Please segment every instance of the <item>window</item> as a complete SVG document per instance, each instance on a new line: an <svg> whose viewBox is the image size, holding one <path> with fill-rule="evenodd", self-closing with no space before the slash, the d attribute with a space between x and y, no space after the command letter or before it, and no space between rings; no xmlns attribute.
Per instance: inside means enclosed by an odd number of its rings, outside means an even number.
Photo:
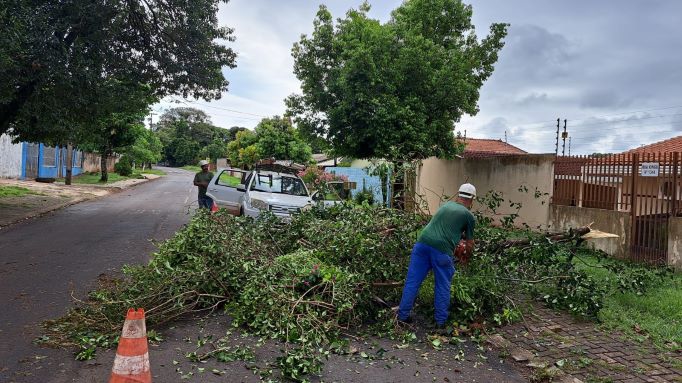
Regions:
<svg viewBox="0 0 682 383"><path fill-rule="evenodd" d="M56 165L56 149L53 147L43 147L43 166L50 167L55 167Z"/></svg>
<svg viewBox="0 0 682 383"><path fill-rule="evenodd" d="M227 169L222 171L217 179L216 184L224 186L237 187L241 183L244 178L244 172Z"/></svg>
<svg viewBox="0 0 682 383"><path fill-rule="evenodd" d="M286 176L282 176L273 174L259 174L252 186L252 190L297 196L307 196L307 192L304 183L298 178Z"/></svg>

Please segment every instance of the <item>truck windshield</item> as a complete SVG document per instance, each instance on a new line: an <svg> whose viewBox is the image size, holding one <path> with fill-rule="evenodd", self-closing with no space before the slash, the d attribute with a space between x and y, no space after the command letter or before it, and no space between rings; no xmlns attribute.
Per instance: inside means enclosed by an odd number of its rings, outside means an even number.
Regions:
<svg viewBox="0 0 682 383"><path fill-rule="evenodd" d="M308 196L304 183L299 178L270 174L258 174L252 185L252 190L299 196Z"/></svg>

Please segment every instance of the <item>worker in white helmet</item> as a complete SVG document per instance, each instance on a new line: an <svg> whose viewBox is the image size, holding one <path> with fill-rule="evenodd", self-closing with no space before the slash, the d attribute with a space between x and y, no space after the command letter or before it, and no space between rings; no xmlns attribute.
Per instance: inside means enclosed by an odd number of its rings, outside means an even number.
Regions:
<svg viewBox="0 0 682 383"><path fill-rule="evenodd" d="M194 180L193 184L198 187L198 203L200 208L205 208L210 210L213 204L213 200L209 197L206 194L209 183L214 176L212 172L209 171L209 162L205 160L201 160L199 164L201 171L195 174Z"/></svg>
<svg viewBox="0 0 682 383"><path fill-rule="evenodd" d="M411 323L410 314L420 287L428 272L432 270L434 274L435 284L434 298L435 312L435 321L438 328L444 329L449 313L451 282L455 272L455 261L452 256L457 248L460 257L466 258L471 254L474 245L473 238L475 219L470 210L477 191L473 185L466 183L460 186L455 202L450 200L441 206L422 232L413 248L398 313L398 319L403 322Z"/></svg>

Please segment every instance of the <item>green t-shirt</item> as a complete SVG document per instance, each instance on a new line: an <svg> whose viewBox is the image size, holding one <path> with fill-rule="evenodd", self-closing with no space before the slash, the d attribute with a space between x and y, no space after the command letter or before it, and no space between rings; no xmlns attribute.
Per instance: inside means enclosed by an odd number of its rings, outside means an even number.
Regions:
<svg viewBox="0 0 682 383"><path fill-rule="evenodd" d="M461 238L463 232L465 232L465 239L473 239L475 223L475 219L472 213L464 206L458 203L450 201L441 206L419 236L418 241L441 251L446 254L453 254L454 250Z"/></svg>
<svg viewBox="0 0 682 383"><path fill-rule="evenodd" d="M196 174L194 178L194 182L204 182L209 183L214 176L212 172L208 172L204 173L204 171L196 173ZM198 197L200 198L205 197L207 189L207 188L202 186L198 186Z"/></svg>

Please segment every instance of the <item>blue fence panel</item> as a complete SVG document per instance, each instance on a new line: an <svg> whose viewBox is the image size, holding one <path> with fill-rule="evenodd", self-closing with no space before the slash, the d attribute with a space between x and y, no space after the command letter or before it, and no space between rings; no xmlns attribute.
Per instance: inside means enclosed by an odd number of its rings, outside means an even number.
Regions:
<svg viewBox="0 0 682 383"><path fill-rule="evenodd" d="M48 147L40 143L39 150L39 157L40 161L38 169L38 177L45 178L58 178L58 169L57 165L59 162L59 155L60 153L59 148Z"/></svg>
<svg viewBox="0 0 682 383"><path fill-rule="evenodd" d="M72 176L76 176L82 173L81 162L82 164L82 158L83 152L74 149L72 153ZM66 148L62 148L58 150L61 152L63 165L62 168L62 175L66 175L67 165L66 167L67 150Z"/></svg>
<svg viewBox="0 0 682 383"><path fill-rule="evenodd" d="M380 204L383 200L382 186L382 180L377 176L370 176L367 172L367 170L362 168L340 167L327 167L325 171L341 176L346 176L350 182L356 182L356 187L351 190L351 196L354 196L363 190L363 184L365 189L370 191L373 193L375 202ZM390 184L387 179L385 182L388 194L390 195Z"/></svg>

